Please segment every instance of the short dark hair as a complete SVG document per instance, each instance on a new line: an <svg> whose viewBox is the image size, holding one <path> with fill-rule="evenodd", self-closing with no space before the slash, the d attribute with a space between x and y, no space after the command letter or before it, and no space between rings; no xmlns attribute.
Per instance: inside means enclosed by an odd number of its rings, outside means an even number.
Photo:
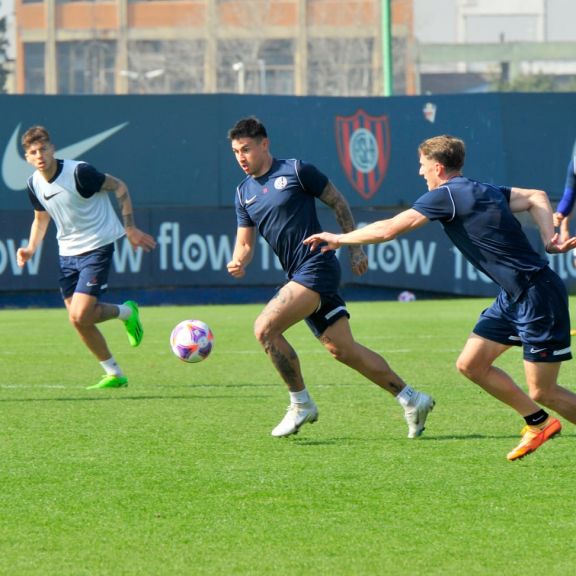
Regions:
<svg viewBox="0 0 576 576"><path fill-rule="evenodd" d="M421 143L418 149L419 153L428 158L440 163L448 170L461 170L464 164L465 158L465 145L462 139L448 135L442 135L430 138Z"/></svg>
<svg viewBox="0 0 576 576"><path fill-rule="evenodd" d="M21 139L21 143L24 151L27 151L30 146L34 144L39 142L44 143L50 143L51 141L50 136L46 128L42 126L36 125L31 127L22 135Z"/></svg>
<svg viewBox="0 0 576 576"><path fill-rule="evenodd" d="M242 138L250 138L258 140L261 140L268 137L266 129L262 122L255 116L240 119L228 132L228 138L230 141Z"/></svg>

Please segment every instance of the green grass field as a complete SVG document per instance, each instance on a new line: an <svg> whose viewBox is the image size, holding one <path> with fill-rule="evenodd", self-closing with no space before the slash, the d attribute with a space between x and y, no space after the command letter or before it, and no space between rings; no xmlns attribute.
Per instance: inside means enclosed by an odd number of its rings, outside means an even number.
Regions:
<svg viewBox="0 0 576 576"><path fill-rule="evenodd" d="M85 391L102 373L69 325L64 310L0 310L0 377L1 427L0 476L0 574L12 576L153 575L524 575L533 572L566 576L576 566L576 436L574 426L566 422L562 435L522 461L508 463L506 453L518 442L523 420L460 376L454 368L455 359L486 300L441 301L348 303L357 340L380 352L406 380L435 397L437 404L422 438L408 441L402 411L393 398L332 359L301 324L287 334L300 355L308 386L320 409L320 420L289 439L274 439L269 434L287 409L288 395L253 337L252 324L261 306L142 307L146 338L139 349L129 348L121 322L111 321L101 327L131 382L127 390ZM172 356L167 342L171 327L184 318L200 318L212 326L216 348L206 362L188 366ZM513 349L499 363L523 383L521 353ZM567 363L561 374L561 383L576 390L576 363Z"/></svg>

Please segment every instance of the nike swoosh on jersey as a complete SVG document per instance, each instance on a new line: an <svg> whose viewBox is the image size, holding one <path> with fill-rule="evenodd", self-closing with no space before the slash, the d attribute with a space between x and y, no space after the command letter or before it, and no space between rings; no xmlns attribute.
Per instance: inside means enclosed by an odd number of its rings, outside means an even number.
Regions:
<svg viewBox="0 0 576 576"><path fill-rule="evenodd" d="M3 181L8 188L14 191L19 191L25 189L27 178L33 173L34 168L20 156L18 139L21 124L18 124L6 146L3 156L1 169ZM114 134L128 125L128 121L58 150L58 157L73 159L77 158L110 137Z"/></svg>
<svg viewBox="0 0 576 576"><path fill-rule="evenodd" d="M253 196L253 197L247 200L246 200L245 204L246 206L251 204L256 201L257 197L258 196Z"/></svg>
<svg viewBox="0 0 576 576"><path fill-rule="evenodd" d="M60 194L61 191L58 191L51 194L47 196L45 193L43 196L45 200L48 200L59 194Z"/></svg>

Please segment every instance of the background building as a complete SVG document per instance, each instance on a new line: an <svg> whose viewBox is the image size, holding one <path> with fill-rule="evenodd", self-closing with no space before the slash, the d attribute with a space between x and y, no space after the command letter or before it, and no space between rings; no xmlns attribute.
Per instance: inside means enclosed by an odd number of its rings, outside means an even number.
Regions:
<svg viewBox="0 0 576 576"><path fill-rule="evenodd" d="M197 93L232 93L360 96L493 91L576 91L576 3L572 0L136 0L0 0L0 16L8 15L9 61L0 67L9 69L8 91L17 93L80 94ZM392 83L388 63L393 58ZM391 30L391 52L387 42Z"/></svg>
<svg viewBox="0 0 576 576"><path fill-rule="evenodd" d="M576 18L576 3L572 0L433 0L414 0L415 44L415 55L419 93L455 93L505 90L510 91L576 91L576 29L573 24Z"/></svg>
<svg viewBox="0 0 576 576"><path fill-rule="evenodd" d="M393 39L395 94L413 94L415 89L414 71L409 59L413 38L413 0L118 0L15 0L16 92L56 94L199 93L233 92L238 93L316 95L382 95L385 68L383 27L390 13Z"/></svg>

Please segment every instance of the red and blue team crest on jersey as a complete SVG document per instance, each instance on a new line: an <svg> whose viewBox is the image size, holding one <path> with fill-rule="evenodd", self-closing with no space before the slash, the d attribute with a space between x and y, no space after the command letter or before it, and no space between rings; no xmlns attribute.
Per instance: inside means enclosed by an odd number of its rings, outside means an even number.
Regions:
<svg viewBox="0 0 576 576"><path fill-rule="evenodd" d="M339 158L348 179L357 192L365 199L369 199L376 193L383 181L388 167L390 152L390 134L388 116L371 116L359 109L353 116L336 116L336 136Z"/></svg>

